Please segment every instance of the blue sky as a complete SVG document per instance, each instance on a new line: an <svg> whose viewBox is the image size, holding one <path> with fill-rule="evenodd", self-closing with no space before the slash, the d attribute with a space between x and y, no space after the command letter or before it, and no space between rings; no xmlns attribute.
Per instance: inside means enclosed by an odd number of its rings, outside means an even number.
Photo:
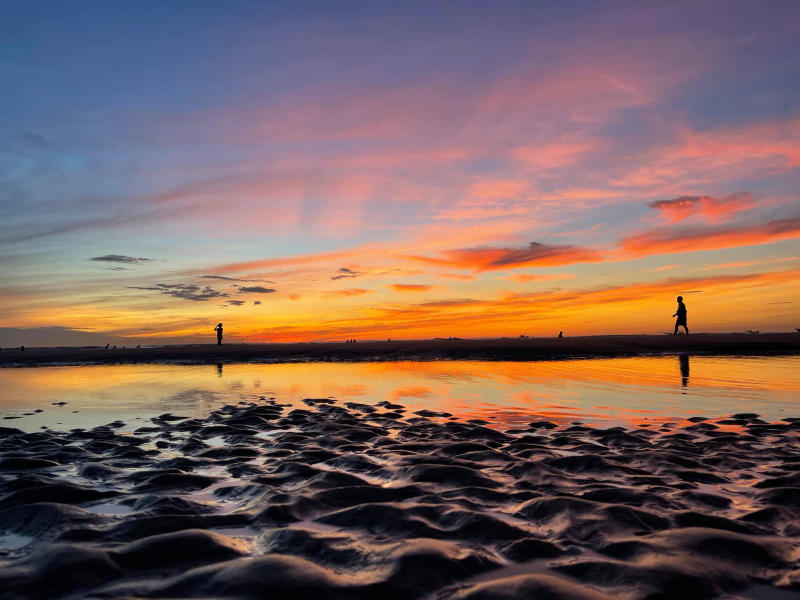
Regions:
<svg viewBox="0 0 800 600"><path fill-rule="evenodd" d="M800 235L800 61L794 48L800 32L800 7L794 2L634 2L492 3L33 2L9 1L0 6L0 308L7 328L63 327L110 336L180 341L204 339L205 323L225 319L246 339L325 339L355 335L423 337L466 326L473 335L546 334L556 320L578 333L662 331L663 321L646 316L649 305L625 306L631 292L620 292L596 321L581 301L604 289L637 290L639 301L670 304L677 290L699 286L718 301L695 302L701 328L726 331L746 321L756 328L786 329L796 320L797 286L792 283ZM752 315L753 302L781 302L779 310ZM482 302L446 312L436 306L464 299ZM240 292L250 280L266 281L263 293ZM359 275L333 279L344 268ZM487 315L509 311L504 322Z"/></svg>

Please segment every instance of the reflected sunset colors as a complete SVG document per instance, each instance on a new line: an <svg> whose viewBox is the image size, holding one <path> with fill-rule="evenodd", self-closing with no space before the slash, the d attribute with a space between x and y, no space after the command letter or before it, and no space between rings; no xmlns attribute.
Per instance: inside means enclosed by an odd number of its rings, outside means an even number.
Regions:
<svg viewBox="0 0 800 600"><path fill-rule="evenodd" d="M153 416L167 412L199 418L222 404L273 398L282 403L305 408L304 398L334 397L341 402L377 403L383 401L403 404L411 411L426 409L451 413L458 418L481 418L499 427L521 425L538 418L563 423L578 421L600 425L629 425L695 415L716 416L753 411L772 421L797 414L800 388L800 357L747 358L670 356L608 359L530 362L437 361L415 362L170 365L129 365L0 369L0 384L5 392L0 407L1 417L22 417L4 420L2 424L32 431L44 426L62 429L97 426L118 419L126 422L125 430L133 430ZM63 406L52 406L61 401L69 403Z"/></svg>

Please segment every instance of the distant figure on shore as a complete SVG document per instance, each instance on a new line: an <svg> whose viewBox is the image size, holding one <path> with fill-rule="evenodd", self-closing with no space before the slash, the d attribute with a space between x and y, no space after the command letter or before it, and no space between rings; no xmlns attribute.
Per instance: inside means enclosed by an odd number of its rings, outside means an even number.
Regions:
<svg viewBox="0 0 800 600"><path fill-rule="evenodd" d="M105 347L106 351L109 347L110 345L108 342Z"/></svg>
<svg viewBox="0 0 800 600"><path fill-rule="evenodd" d="M223 336L223 325L220 321L214 329L216 331L217 337L217 345L221 345Z"/></svg>
<svg viewBox="0 0 800 600"><path fill-rule="evenodd" d="M683 327L687 336L689 333L687 322L687 310L683 300L683 296L678 296L677 299L678 304L676 312L672 317L678 317L676 321L673 335L677 335L679 327Z"/></svg>
<svg viewBox="0 0 800 600"><path fill-rule="evenodd" d="M20 351L23 352L25 351L25 348L23 344L20 348Z"/></svg>
<svg viewBox="0 0 800 600"><path fill-rule="evenodd" d="M563 338L563 331L559 331L558 337L559 339Z"/></svg>

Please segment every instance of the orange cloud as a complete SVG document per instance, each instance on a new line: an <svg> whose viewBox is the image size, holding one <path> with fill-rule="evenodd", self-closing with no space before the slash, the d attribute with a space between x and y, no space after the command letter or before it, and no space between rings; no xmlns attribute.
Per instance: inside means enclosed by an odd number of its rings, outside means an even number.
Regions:
<svg viewBox="0 0 800 600"><path fill-rule="evenodd" d="M678 229L672 228L653 229L624 239L620 242L621 252L625 257L639 257L651 255L689 252L755 245L800 237L800 218L774 220L763 224L748 226L700 227Z"/></svg>
<svg viewBox="0 0 800 600"><path fill-rule="evenodd" d="M401 292L426 292L436 288L440 286L438 286L419 284L390 284L388 287L396 291Z"/></svg>
<svg viewBox="0 0 800 600"><path fill-rule="evenodd" d="M325 292L324 296L341 296L346 297L363 295L371 292L370 290L359 288L350 288L346 289Z"/></svg>
<svg viewBox="0 0 800 600"><path fill-rule="evenodd" d="M534 281L547 281L566 280L575 278L577 275L570 273L557 273L553 274L514 274L506 278L507 279L520 283L528 283Z"/></svg>
<svg viewBox="0 0 800 600"><path fill-rule="evenodd" d="M475 275L464 274L452 273L437 273L436 276L442 278L455 279L465 281L474 281L477 276Z"/></svg>
<svg viewBox="0 0 800 600"><path fill-rule="evenodd" d="M528 266L558 266L583 262L599 262L604 259L599 252L591 249L568 245L549 245L536 242L531 242L527 247L517 248L494 248L490 247L480 248L468 248L443 251L444 258L417 256L407 257L420 261L478 271L486 271L510 269Z"/></svg>

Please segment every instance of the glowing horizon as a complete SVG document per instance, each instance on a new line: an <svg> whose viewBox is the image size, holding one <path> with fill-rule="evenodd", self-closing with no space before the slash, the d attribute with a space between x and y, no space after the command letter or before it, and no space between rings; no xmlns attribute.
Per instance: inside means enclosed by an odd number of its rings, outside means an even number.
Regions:
<svg viewBox="0 0 800 600"><path fill-rule="evenodd" d="M47 344L213 342L213 325L222 321L229 342L451 337L540 336L671 331L675 296L685 296L692 331L792 331L800 325L800 95L796 41L800 32L800 5L709 2L693 5L558 3L322 5L316 6L164 2L108 3L89 1L58 5L11 1L0 6L3 37L0 164L0 347L35 334Z"/></svg>

